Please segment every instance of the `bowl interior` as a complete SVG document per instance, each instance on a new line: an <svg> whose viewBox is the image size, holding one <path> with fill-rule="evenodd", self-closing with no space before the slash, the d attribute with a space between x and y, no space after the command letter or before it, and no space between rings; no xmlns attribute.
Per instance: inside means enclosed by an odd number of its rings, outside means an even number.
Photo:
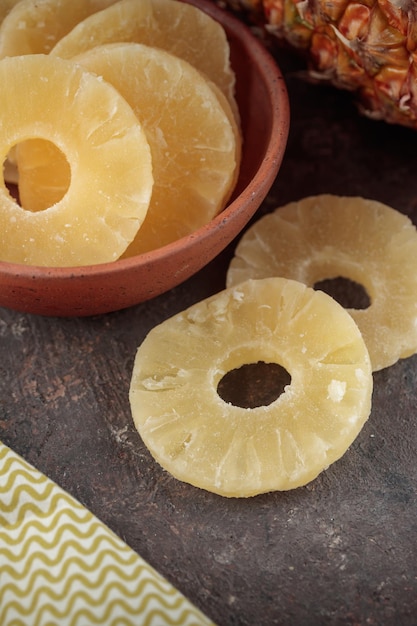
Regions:
<svg viewBox="0 0 417 626"><path fill-rule="evenodd" d="M0 261L0 305L23 311L46 315L78 316L98 314L125 308L159 295L187 279L209 262L226 247L248 222L267 194L276 176L284 154L289 126L289 108L287 92L280 70L261 42L235 17L206 0L185 0L205 11L222 24L229 40L232 66L236 75L236 97L240 111L243 140L242 160L238 181L228 206L211 222L188 236L149 253L105 264L67 268L32 267Z"/></svg>

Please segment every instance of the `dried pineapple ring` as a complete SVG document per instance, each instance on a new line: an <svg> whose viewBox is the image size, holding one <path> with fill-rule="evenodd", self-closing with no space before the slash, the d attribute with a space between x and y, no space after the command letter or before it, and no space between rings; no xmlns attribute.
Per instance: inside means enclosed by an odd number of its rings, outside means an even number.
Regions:
<svg viewBox="0 0 417 626"><path fill-rule="evenodd" d="M219 87L228 99L236 118L240 119L235 96L235 76L230 60L230 47L223 26L201 9L186 2L174 0L120 0L111 6L84 19L56 44L50 54L66 58L71 58L96 46L110 43L135 42L163 49L190 63L207 76Z"/></svg>
<svg viewBox="0 0 417 626"><path fill-rule="evenodd" d="M82 20L94 13L106 8L119 0L36 0L1 0L2 4L5 2L11 6L0 25L0 58L25 54L43 53L48 54L55 44ZM2 12L7 10L0 7L0 19Z"/></svg>
<svg viewBox="0 0 417 626"><path fill-rule="evenodd" d="M27 211L11 198L3 180L0 181L0 258L5 261L35 265L66 266L90 264L112 261L120 256L135 236L145 216L149 205L153 184L150 148L144 132L134 112L115 88L71 62L47 55L26 55L4 59L0 63L0 107L2 123L0 127L0 162L4 162L10 149L22 141L35 137L50 140L65 153L71 169L71 181L67 192L61 200L44 211L34 212Z"/></svg>
<svg viewBox="0 0 417 626"><path fill-rule="evenodd" d="M348 309L362 333L369 351L374 372L416 352L417 348L417 276L414 260L417 256L417 231L408 217L381 203L357 197L340 197L325 194L293 202L258 220L241 238L229 267L226 282L228 287L250 278L261 278L276 275L300 281L311 287L319 281L341 277L349 279L365 287L371 302L367 309Z"/></svg>
<svg viewBox="0 0 417 626"><path fill-rule="evenodd" d="M137 351L130 388L130 402L135 426L154 458L178 479L227 497L246 497L273 490L286 490L304 485L315 478L322 470L342 456L358 434L370 413L372 388L372 372L367 348L353 318L331 297L295 281L274 277L261 280L250 280L204 300L153 328ZM218 385L227 372L258 361L280 364L291 375L291 383L271 405L248 409L228 404L217 394Z"/></svg>

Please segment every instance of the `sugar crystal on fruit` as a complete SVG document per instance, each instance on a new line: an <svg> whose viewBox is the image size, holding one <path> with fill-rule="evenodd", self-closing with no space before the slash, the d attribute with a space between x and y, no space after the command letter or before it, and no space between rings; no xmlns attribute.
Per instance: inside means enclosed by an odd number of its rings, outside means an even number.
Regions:
<svg viewBox="0 0 417 626"><path fill-rule="evenodd" d="M345 381L340 381L333 379L328 386L328 396L332 401L337 402L341 402L345 395L347 386Z"/></svg>

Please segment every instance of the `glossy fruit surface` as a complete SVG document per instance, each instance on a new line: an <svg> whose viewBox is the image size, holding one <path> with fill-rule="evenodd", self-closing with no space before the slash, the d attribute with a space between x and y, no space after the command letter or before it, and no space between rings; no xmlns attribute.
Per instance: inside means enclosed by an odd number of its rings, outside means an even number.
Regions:
<svg viewBox="0 0 417 626"><path fill-rule="evenodd" d="M35 0L21 0L17 2L12 0L2 0L0 10L0 19L2 11L8 9L0 26L0 58L25 54L43 53L48 54L57 42L77 24L88 16L109 6L118 0Z"/></svg>
<svg viewBox="0 0 417 626"><path fill-rule="evenodd" d="M4 184L0 185L0 259L5 262L25 264L29 266L64 267L82 266L113 261L121 255L135 236L147 213L153 186L151 154L146 136L134 112L121 95L112 86L73 63L50 55L23 55L0 60L0 109L3 113L0 128L0 162L4 162L11 148L20 142L33 138L43 138L58 146L66 156L71 170L71 184L61 200L47 209L34 212L25 209L12 198ZM30 98L26 97L28 83L31 87Z"/></svg>
<svg viewBox="0 0 417 626"><path fill-rule="evenodd" d="M350 315L333 299L298 282L280 277L247 281L199 302L153 328L138 349L131 382L130 397L133 419L140 435L154 457L165 469L181 480L227 497L246 497L273 490L286 490L305 485L346 452L368 418L371 406L372 374L368 352L360 332ZM217 391L220 381L231 371L259 361L282 366L290 374L291 382L273 402L253 408L243 408L224 401Z"/></svg>
<svg viewBox="0 0 417 626"><path fill-rule="evenodd" d="M187 62L161 49L134 43L120 43L94 47L72 60L112 84L130 105L140 121L150 146L154 184L150 204L144 221L124 256L132 256L158 248L191 233L208 222L224 208L235 184L240 163L241 149L240 135L231 108L222 92L213 89L207 78ZM19 188L22 204L32 210L49 201L54 191L60 193L65 183L65 168L61 157L48 151L48 143L42 158L40 144L23 144L19 147L17 158L20 176ZM35 160L41 164L39 168L33 168ZM40 191L46 192L42 203ZM36 174L42 175L41 182L36 178Z"/></svg>

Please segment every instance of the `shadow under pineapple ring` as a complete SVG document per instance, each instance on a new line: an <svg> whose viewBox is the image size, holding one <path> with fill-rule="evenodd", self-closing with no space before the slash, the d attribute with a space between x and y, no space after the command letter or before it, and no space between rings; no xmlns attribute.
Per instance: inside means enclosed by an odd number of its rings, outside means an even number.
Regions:
<svg viewBox="0 0 417 626"><path fill-rule="evenodd" d="M371 412L372 374L368 351L357 327L350 315L331 297L295 281L273 277L248 281L203 300L152 329L138 349L131 379L130 398L133 420L142 439L158 463L178 479L226 497L247 497L274 490L286 490L305 485L344 454L358 434ZM259 360L280 365L290 374L291 380L280 396L267 405L245 408L225 402L218 392L218 384L228 372Z"/></svg>
<svg viewBox="0 0 417 626"><path fill-rule="evenodd" d="M289 126L289 101L283 77L274 59L251 31L232 15L218 8L214 3L203 0L193 0L192 4L202 9L223 25L230 45L231 61L236 77L236 99L239 107L243 138L242 162L236 187L228 206L208 224L189 235L154 251L136 256L98 265L63 268L52 268L0 262L0 305L22 311L45 315L64 316L84 316L110 312L137 304L167 291L196 273L222 251L239 233L256 211L267 194L278 173L285 150Z"/></svg>

